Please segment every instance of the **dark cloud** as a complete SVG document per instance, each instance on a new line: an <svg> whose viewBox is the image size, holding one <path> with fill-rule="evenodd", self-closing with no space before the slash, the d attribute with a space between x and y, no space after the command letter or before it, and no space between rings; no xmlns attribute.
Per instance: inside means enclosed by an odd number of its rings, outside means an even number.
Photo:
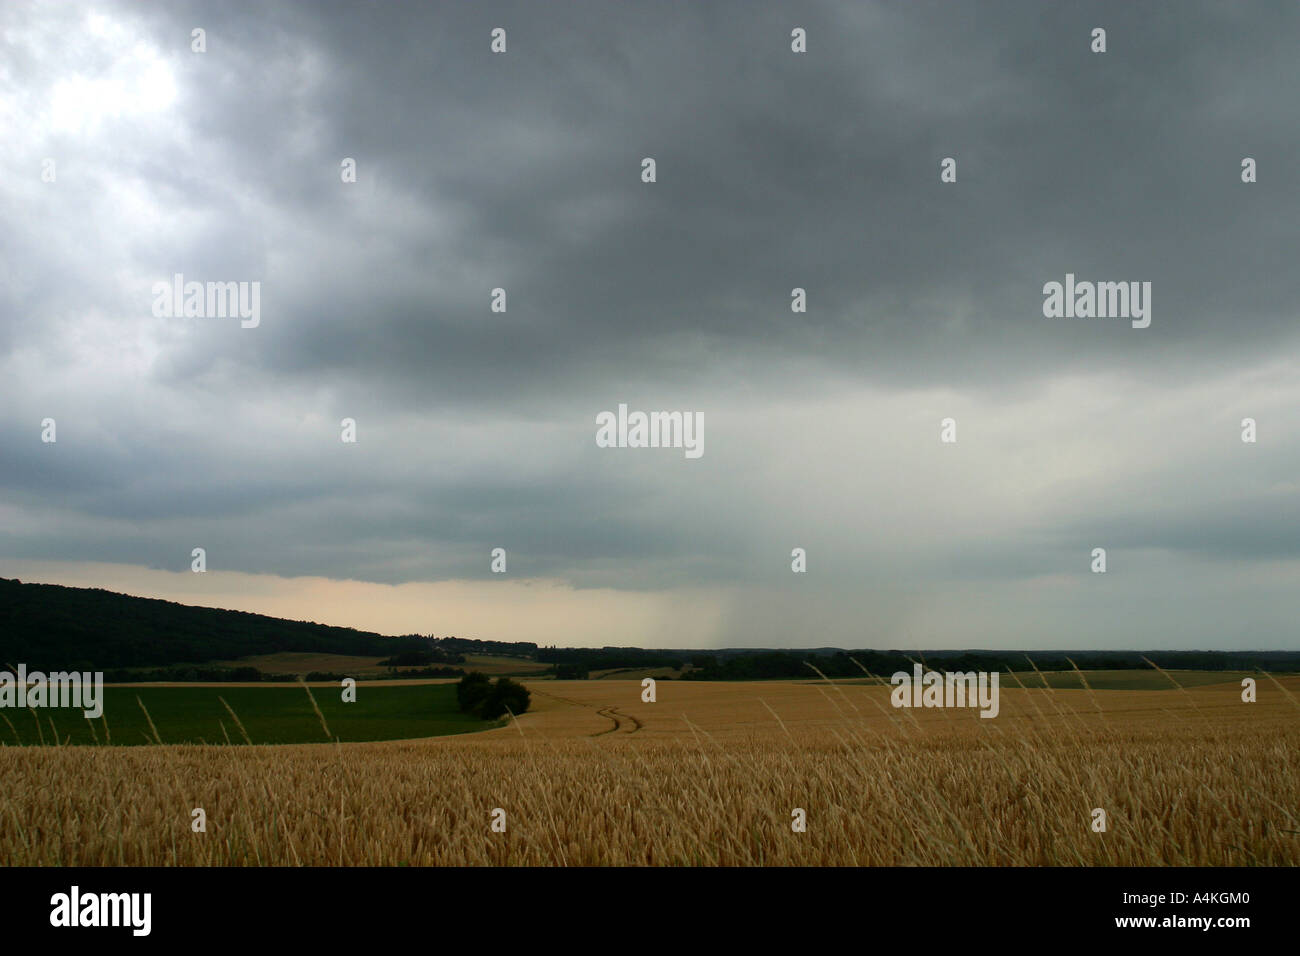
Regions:
<svg viewBox="0 0 1300 956"><path fill-rule="evenodd" d="M0 344L8 400L0 424L0 502L29 516L0 535L7 556L180 566L199 537L238 570L396 581L485 575L485 547L510 546L513 572L629 589L738 585L783 593L792 543L820 542L818 622L851 630L860 588L1018 581L1067 568L1092 540L1235 562L1293 557L1295 513L1296 417L1272 368L1297 345L1294 176L1300 11L1292 4L629 4L111 4L97 27L71 7L6 6L0 118L19 135L0 169ZM593 416L618 404L705 411L706 457L596 450ZM262 325L152 317L150 285L179 271L189 278L262 282ZM1065 277L1152 282L1153 324L1043 318L1041 285ZM1255 409L1269 409L1269 484L1244 483L1235 447L1213 444ZM997 470L1031 478L1048 458L1063 475L1116 463L1081 492L1066 476L1019 502L1003 499ZM932 457L938 420L963 405L964 463ZM1133 500L1124 467L1185 488L1198 468L1195 494ZM1124 429L1122 394L1158 404L1159 434ZM60 421L57 447L35 441L46 414ZM784 626L768 606L734 627ZM343 416L360 422L359 446L337 442ZM165 106L152 101L159 67L176 89ZM1075 459L1059 451L1073 428L1088 434ZM44 156L59 158L58 184L39 182ZM792 27L808 29L808 54L789 52ZM1240 183L1242 157L1258 159L1259 183ZM792 287L808 289L809 313L790 313ZM508 30L508 54L489 52L489 30ZM509 312L488 311L490 289L507 289ZM958 183L939 183L939 161L957 159ZM342 158L357 159L359 183L339 182ZM658 183L639 182L643 156L656 158ZM1108 30L1108 53L1089 52L1089 32ZM189 52L192 28L207 30L208 53ZM944 468L980 470L947 486ZM1224 394L1216 407L1199 400L1210 383ZM848 423L824 424L840 402ZM981 450L981 427L1001 438Z"/></svg>

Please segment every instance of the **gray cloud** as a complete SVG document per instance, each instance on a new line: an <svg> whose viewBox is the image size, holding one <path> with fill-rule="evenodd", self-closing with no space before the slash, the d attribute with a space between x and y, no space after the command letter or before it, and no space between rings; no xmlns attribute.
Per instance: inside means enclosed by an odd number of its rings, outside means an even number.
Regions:
<svg viewBox="0 0 1300 956"><path fill-rule="evenodd" d="M895 630L977 581L992 594L951 619L993 636L1025 582L1077 571L1091 546L1163 553L1188 575L1234 579L1254 562L1294 561L1298 416L1294 404L1295 204L1288 165L1296 151L1295 5L768 4L743 2L668 8L653 4L106 4L97 25L71 7L5 6L0 119L18 135L0 163L1 506L0 557L103 561L182 569L199 543L229 569L392 582L487 576L487 548L509 547L512 573L638 591L698 585L742 590L722 638L788 644L801 622L817 622L811 645L853 638L868 601ZM593 416L618 404L705 411L706 456L596 449ZM1153 282L1153 325L1139 332L1122 321L1044 319L1041 286L1065 276ZM262 323L152 317L150 285L179 271L189 278L262 281ZM1157 602L1130 623L1133 635L1185 633L1188 623ZM1257 640L1295 599L1284 587L1252 598L1270 604ZM1036 597L1033 614L1046 646L1060 624ZM788 573L793 545L814 555L806 582ZM1259 447L1235 440L1243 416L1263 421ZM938 446L938 420L958 416L960 444ZM342 417L359 420L359 445L337 441ZM1091 27L1108 29L1109 53L1088 51ZM789 52L791 27L808 29L809 53ZM1240 183L1242 156L1259 160L1260 182ZM58 445L38 442L43 417L58 419ZM509 53L490 54L488 32L508 29ZM339 183L341 158L357 158L359 183ZM507 288L509 312L489 313L489 290ZM793 286L808 289L809 313L789 312ZM943 157L958 159L958 183L938 182ZM659 182L639 182L641 157L657 159ZM208 53L189 52L194 26L208 30ZM58 159L57 183L39 180L45 156Z"/></svg>

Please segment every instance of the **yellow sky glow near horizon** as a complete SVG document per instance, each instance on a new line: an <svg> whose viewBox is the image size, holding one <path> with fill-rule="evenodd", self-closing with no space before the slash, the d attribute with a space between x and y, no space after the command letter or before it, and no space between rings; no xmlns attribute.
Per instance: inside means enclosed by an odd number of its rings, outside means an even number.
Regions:
<svg viewBox="0 0 1300 956"><path fill-rule="evenodd" d="M0 576L35 583L95 588L194 605L223 608L395 635L414 633L568 646L708 647L715 641L731 600L722 591L698 589L651 592L574 588L564 582L544 579L461 580L391 584L312 577L287 577L216 570L175 572L122 564L0 559Z"/></svg>

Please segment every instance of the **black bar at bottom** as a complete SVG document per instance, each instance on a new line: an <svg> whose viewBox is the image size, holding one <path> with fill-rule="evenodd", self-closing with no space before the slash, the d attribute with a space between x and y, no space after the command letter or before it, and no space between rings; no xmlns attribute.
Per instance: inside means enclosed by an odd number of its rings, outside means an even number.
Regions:
<svg viewBox="0 0 1300 956"><path fill-rule="evenodd" d="M129 946L198 941L216 945L274 941L336 944L352 939L373 946L385 927L432 935L426 942L435 946L442 929L477 926L493 936L518 934L522 943L557 933L572 939L667 945L716 937L733 944L749 941L773 947L777 934L796 934L810 941L828 929L904 934L914 942L932 933L941 944L1049 932L1043 939L1205 939L1228 944L1258 929L1277 934L1288 929L1295 871L1286 868L1126 869L963 869L959 868L841 869L677 869L147 868L0 868L0 899L4 900L6 942L43 937L115 938ZM147 936L143 896L111 896L148 893ZM118 926L70 925L117 920Z"/></svg>

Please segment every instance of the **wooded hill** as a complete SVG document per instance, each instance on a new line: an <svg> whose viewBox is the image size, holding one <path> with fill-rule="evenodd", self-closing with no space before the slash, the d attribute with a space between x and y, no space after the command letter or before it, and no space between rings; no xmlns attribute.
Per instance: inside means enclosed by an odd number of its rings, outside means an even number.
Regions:
<svg viewBox="0 0 1300 956"><path fill-rule="evenodd" d="M0 669L20 663L39 670L93 670L226 660L287 651L387 656L410 650L428 651L431 642L421 636L389 637L370 632L230 610L191 606L164 600L131 596L105 590L25 583L0 577Z"/></svg>

